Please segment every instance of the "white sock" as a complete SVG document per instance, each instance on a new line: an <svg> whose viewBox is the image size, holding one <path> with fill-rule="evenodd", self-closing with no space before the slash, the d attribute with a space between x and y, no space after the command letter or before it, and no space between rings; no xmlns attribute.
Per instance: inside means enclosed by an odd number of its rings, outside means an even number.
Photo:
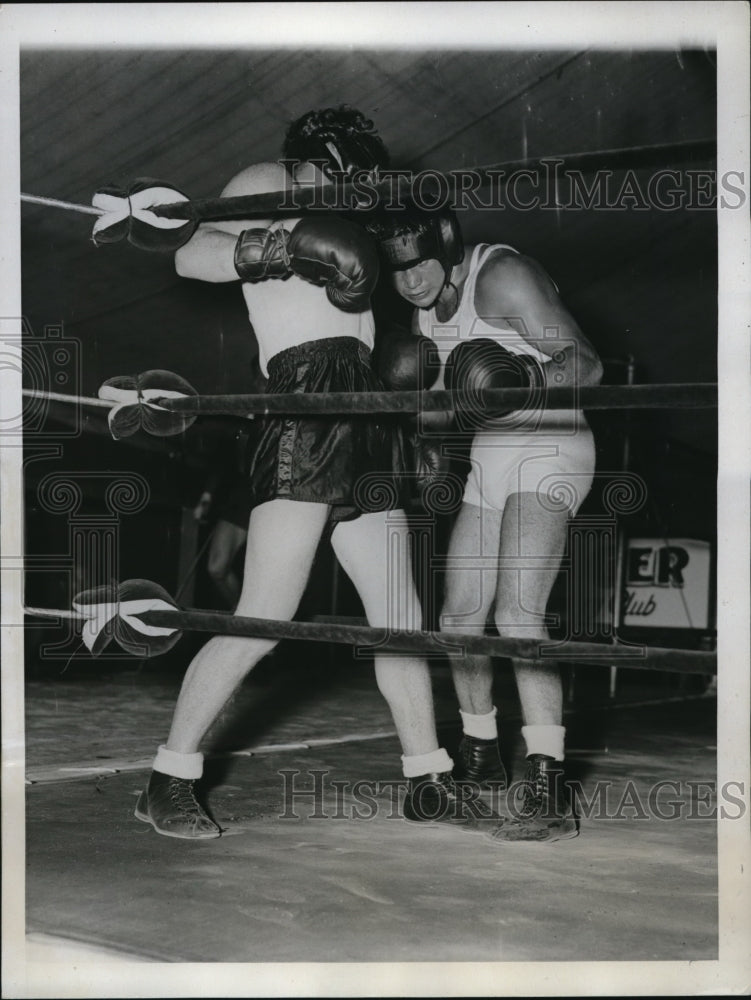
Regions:
<svg viewBox="0 0 751 1000"><path fill-rule="evenodd" d="M184 754L168 750L165 745L160 745L153 766L153 770L175 777L191 780L199 779L203 772L203 753Z"/></svg>
<svg viewBox="0 0 751 1000"><path fill-rule="evenodd" d="M402 756L403 775L407 778L412 778L431 773L444 773L453 770L453 762L444 748L439 748L426 754L409 756Z"/></svg>
<svg viewBox="0 0 751 1000"><path fill-rule="evenodd" d="M498 735L496 719L497 713L497 708L493 707L492 711L486 714L480 715L475 715L458 710L462 720L462 725L464 734L478 739L489 740L496 739Z"/></svg>
<svg viewBox="0 0 751 1000"><path fill-rule="evenodd" d="M525 740L527 748L527 756L534 754L543 754L554 758L560 761L564 760L564 753L565 727L554 725L532 725L522 727L522 734Z"/></svg>

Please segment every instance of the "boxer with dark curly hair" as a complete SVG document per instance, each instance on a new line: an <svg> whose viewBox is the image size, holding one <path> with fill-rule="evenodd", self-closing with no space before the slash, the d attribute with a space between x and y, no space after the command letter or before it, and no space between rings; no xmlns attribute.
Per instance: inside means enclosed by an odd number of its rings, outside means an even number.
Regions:
<svg viewBox="0 0 751 1000"><path fill-rule="evenodd" d="M348 175L361 171L374 173L389 166L390 158L387 148L375 129L373 122L356 109L343 105L339 107L311 111L297 119L288 127L283 146L283 157L288 160L309 161L322 161L324 175L330 177L336 170Z"/></svg>
<svg viewBox="0 0 751 1000"><path fill-rule="evenodd" d="M362 417L276 416L263 418L250 468L251 503L243 584L237 615L290 621L299 605L321 537L328 530L336 556L358 591L371 627L410 630L421 628L421 613L412 577L407 523L397 486L405 471L399 425ZM259 358L269 393L375 391L384 388L369 364L375 329L368 299L378 277L378 251L362 227L335 216L204 223L175 255L179 275L208 282L239 282L259 348ZM163 835L189 839L218 837L222 831L197 800L193 785L202 775L201 739L238 685L276 641L218 635L201 648L185 675L167 742L158 751L149 783L138 801L136 815ZM462 818L463 812L451 779L452 761L437 740L428 663L422 656L374 654L377 683L390 708L403 751L403 771L409 785L403 813L410 820ZM279 162L258 163L239 172L223 190L224 197L288 190L290 184L324 182L310 161L323 158L332 170L372 169L386 162L385 147L363 115L352 109L327 109L306 114L289 128L284 154L300 159L291 178Z"/></svg>

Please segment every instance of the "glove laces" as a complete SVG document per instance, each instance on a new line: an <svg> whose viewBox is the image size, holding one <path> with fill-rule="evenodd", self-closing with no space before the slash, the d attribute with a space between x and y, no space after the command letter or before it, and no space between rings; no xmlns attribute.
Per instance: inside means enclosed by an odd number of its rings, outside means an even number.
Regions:
<svg viewBox="0 0 751 1000"><path fill-rule="evenodd" d="M287 251L287 247L289 236L289 232L281 227L267 230L263 251L263 259L266 265L267 270L271 266L272 262L283 261L285 268L289 268L291 264L291 259Z"/></svg>

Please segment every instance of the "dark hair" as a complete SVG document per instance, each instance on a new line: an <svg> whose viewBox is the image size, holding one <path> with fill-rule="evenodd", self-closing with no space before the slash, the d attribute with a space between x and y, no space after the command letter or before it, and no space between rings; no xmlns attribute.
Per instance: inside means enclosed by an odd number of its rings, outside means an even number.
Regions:
<svg viewBox="0 0 751 1000"><path fill-rule="evenodd" d="M284 158L302 161L325 160L329 165L329 170L344 170L347 174L357 170L370 170L388 167L390 160L387 148L375 130L373 122L356 109L341 104L337 109L333 107L309 111L291 123L287 130L282 149Z"/></svg>

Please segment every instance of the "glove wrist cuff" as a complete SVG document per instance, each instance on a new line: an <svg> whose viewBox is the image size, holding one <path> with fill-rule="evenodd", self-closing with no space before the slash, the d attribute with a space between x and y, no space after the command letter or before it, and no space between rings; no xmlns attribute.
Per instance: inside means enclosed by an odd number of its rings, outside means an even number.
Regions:
<svg viewBox="0 0 751 1000"><path fill-rule="evenodd" d="M267 229L257 228L242 231L236 242L234 252L234 266L237 273L244 281L257 282L275 278L286 278L290 276L290 259L287 252L288 232L283 229Z"/></svg>

